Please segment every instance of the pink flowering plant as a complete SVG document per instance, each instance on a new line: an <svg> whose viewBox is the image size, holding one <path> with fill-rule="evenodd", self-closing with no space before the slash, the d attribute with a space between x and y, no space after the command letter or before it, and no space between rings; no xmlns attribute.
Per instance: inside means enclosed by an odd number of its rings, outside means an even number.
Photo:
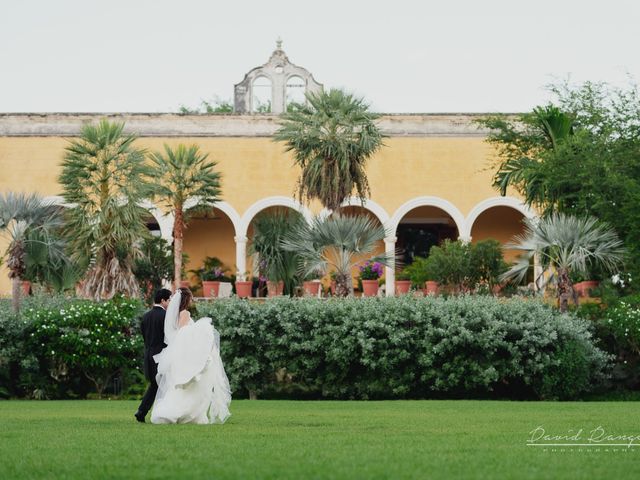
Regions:
<svg viewBox="0 0 640 480"><path fill-rule="evenodd" d="M359 265L360 277L361 280L377 280L383 275L384 271L384 267L381 263L377 262L372 262L368 261L360 266Z"/></svg>

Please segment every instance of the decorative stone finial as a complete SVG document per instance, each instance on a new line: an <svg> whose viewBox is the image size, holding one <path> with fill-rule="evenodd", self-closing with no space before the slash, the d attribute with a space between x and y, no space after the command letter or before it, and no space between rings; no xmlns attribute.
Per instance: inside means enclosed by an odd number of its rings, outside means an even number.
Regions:
<svg viewBox="0 0 640 480"><path fill-rule="evenodd" d="M282 48L282 44L283 42L280 36L279 35L276 41L277 50L281 50Z"/></svg>

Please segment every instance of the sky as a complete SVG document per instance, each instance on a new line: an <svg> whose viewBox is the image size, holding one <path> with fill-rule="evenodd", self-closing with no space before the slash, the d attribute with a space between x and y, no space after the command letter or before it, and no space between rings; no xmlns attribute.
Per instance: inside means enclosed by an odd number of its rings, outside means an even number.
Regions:
<svg viewBox="0 0 640 480"><path fill-rule="evenodd" d="M523 112L552 99L546 86L554 82L604 81L620 87L640 78L640 0L439 0L326 0L310 1L248 0L243 1L165 0L0 0L0 112L173 112L181 105L196 107L202 99L232 99L234 87L251 68L267 62L280 36L290 61L309 70L323 86L343 88L367 99L374 111L390 113Z"/></svg>

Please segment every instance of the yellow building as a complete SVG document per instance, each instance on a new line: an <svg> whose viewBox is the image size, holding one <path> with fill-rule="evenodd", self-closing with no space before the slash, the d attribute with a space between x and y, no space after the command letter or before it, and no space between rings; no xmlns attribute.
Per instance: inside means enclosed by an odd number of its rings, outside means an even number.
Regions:
<svg viewBox="0 0 640 480"><path fill-rule="evenodd" d="M285 207L301 211L307 218L321 211L320 205L302 205L293 197L299 170L294 167L291 155L284 152L283 145L273 141L272 136L278 126L278 115L243 113L224 115L127 114L0 114L0 192L14 191L37 192L46 197L59 197L61 189L57 181L61 162L68 139L78 135L82 125L105 117L112 121L125 122L127 131L139 135L138 146L151 150L160 150L163 144L196 143L215 160L222 175L223 198L208 215L193 220L185 234L185 250L189 257L188 269L198 268L206 256L216 256L232 269L241 273L252 270L247 255L247 243L251 237L251 222L260 211ZM505 242L522 229L521 218L535 214L516 197L500 197L492 187L491 148L484 140L486 134L473 123L474 115L459 114L416 115L383 115L378 123L386 136L385 145L368 163L367 172L371 188L371 198L362 206L354 198L343 206L348 211L367 211L381 222L389 232L383 247L391 251L399 247L412 254L424 254L431 245L445 238L458 238L474 241L490 238ZM171 241L173 218L149 202L150 227L159 229L163 238ZM11 289L6 269L0 270L0 295L8 295ZM277 49L270 61L275 74L293 75L306 81L311 77L286 69L279 73L272 60L278 60ZM394 271L386 269L386 292L391 295L394 290ZM239 95L253 95L251 84L245 89L236 87L236 105ZM271 77L274 86L290 86ZM6 243L0 243L0 249L6 250ZM256 81L265 78L253 75Z"/></svg>

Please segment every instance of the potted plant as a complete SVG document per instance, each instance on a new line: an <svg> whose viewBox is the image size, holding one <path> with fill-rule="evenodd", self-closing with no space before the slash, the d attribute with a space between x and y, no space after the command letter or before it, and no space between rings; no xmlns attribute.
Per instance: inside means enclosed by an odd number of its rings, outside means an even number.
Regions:
<svg viewBox="0 0 640 480"><path fill-rule="evenodd" d="M573 284L573 289L576 295L580 297L588 297L591 295L591 291L597 288L600 284L600 280L595 278L599 277L597 274L591 271L589 273L585 274L573 271L569 276Z"/></svg>
<svg viewBox="0 0 640 480"><path fill-rule="evenodd" d="M434 295L438 293L439 289L439 283L434 280L433 273L429 267L428 259L423 257L415 257L414 261L403 270L403 274L409 277L412 285L427 295Z"/></svg>
<svg viewBox="0 0 640 480"><path fill-rule="evenodd" d="M243 273L238 272L237 277L235 284L236 289L236 293L239 298L248 298L252 296L252 289L253 281L249 280L248 282L246 279L248 275L248 271Z"/></svg>
<svg viewBox="0 0 640 480"><path fill-rule="evenodd" d="M379 285L379 278L383 275L384 269L383 265L381 263L368 261L359 267L359 268L362 285L363 296L377 296Z"/></svg>
<svg viewBox="0 0 640 480"><path fill-rule="evenodd" d="M322 276L322 272L314 271L309 275L307 276L303 282L303 290L305 295L309 296L313 296L317 297L321 289L321 284L320 277Z"/></svg>
<svg viewBox="0 0 640 480"><path fill-rule="evenodd" d="M220 283L224 273L223 269L220 267L216 267L212 270L204 271L201 275L203 290L203 297L218 297Z"/></svg>
<svg viewBox="0 0 640 480"><path fill-rule="evenodd" d="M395 294L401 295L409 293L411 286L411 281L409 273L404 269L398 273L396 277L395 288Z"/></svg>

